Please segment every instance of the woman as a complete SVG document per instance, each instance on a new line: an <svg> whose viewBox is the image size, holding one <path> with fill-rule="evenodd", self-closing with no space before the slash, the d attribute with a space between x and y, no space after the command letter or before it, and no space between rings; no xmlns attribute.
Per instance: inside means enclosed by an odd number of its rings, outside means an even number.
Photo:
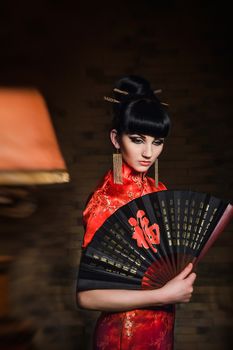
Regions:
<svg viewBox="0 0 233 350"><path fill-rule="evenodd" d="M148 81L138 76L125 76L118 81L114 89L114 98L108 98L113 104L113 125L110 135L111 141L118 153L114 157L113 169L106 174L103 181L91 197L84 212L85 231L83 248L89 244L98 228L103 224L106 219L120 207L135 198L154 191L167 190L161 182L157 183L146 174L150 167L156 162L163 149L165 137L169 134L170 120L162 104L156 96ZM99 350L166 350L173 349L174 309L174 303L189 302L193 289L193 284L196 277L196 273L191 273L193 264L189 264L181 273L161 288L154 290L89 290L76 293L78 302L81 307L89 309L103 311L97 322L94 340L94 349ZM120 156L124 160L121 166Z"/></svg>

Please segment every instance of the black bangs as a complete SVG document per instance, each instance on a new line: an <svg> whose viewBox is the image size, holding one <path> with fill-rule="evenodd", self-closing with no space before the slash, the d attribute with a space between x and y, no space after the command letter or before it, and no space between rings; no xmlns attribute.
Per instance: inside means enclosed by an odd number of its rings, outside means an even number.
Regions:
<svg viewBox="0 0 233 350"><path fill-rule="evenodd" d="M130 102L124 112L124 118L120 120L120 122L117 129L120 134L124 133L128 134L132 134L134 133L147 135L155 137L167 137L170 127L170 119L167 113L157 101L153 101L145 99Z"/></svg>

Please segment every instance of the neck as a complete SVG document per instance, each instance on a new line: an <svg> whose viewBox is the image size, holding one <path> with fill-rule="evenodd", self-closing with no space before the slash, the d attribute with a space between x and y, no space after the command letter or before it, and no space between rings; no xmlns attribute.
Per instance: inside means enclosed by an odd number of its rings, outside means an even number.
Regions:
<svg viewBox="0 0 233 350"><path fill-rule="evenodd" d="M130 175L132 176L136 176L142 179L145 177L147 172L138 172L131 167L126 163L123 160L122 173L123 171L123 176L126 177Z"/></svg>

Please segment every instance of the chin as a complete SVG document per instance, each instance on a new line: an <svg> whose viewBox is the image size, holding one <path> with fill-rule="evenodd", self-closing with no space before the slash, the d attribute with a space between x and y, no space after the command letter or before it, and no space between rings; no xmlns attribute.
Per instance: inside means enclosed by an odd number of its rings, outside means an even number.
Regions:
<svg viewBox="0 0 233 350"><path fill-rule="evenodd" d="M133 168L136 172L143 173L148 171L150 167L151 166L147 166L137 165L139 166L134 166Z"/></svg>

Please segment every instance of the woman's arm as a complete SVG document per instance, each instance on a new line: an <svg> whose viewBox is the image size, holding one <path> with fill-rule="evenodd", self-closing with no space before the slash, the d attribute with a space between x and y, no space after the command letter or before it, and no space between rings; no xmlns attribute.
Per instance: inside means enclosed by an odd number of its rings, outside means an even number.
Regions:
<svg viewBox="0 0 233 350"><path fill-rule="evenodd" d="M93 310L106 311L122 311L161 305L183 302L189 302L193 291L193 284L196 277L195 273L190 273L193 267L193 266L190 262L182 272L161 288L153 290L115 290L117 289L109 290L91 290L79 292L77 294L77 300L80 307Z"/></svg>

